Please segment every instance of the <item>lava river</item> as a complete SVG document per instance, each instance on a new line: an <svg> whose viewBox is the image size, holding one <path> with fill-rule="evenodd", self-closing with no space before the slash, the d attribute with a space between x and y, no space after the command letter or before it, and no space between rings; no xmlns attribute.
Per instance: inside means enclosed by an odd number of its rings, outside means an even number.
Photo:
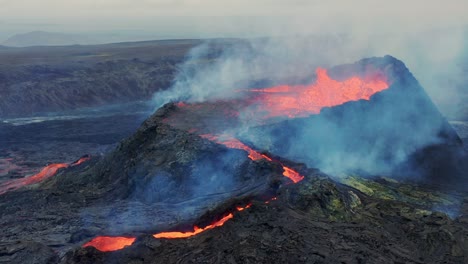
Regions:
<svg viewBox="0 0 468 264"><path fill-rule="evenodd" d="M17 179L11 180L4 183L0 185L0 195L10 191L18 189L24 186L38 183L55 175L59 169L77 166L90 159L90 156L86 155L78 160L70 164L66 163L57 163L51 164L45 167L38 173L28 177Z"/></svg>
<svg viewBox="0 0 468 264"><path fill-rule="evenodd" d="M133 244L136 239L135 237L118 237L102 236L98 236L90 241L83 245L84 248L90 246L104 252L109 251L114 251L119 250L125 247ZM217 220L206 226L201 228L197 226L193 226L193 230L189 231L174 231L162 232L152 235L156 238L175 239L182 238L186 238L197 235L205 231L224 225L224 223L233 218L234 216L233 212L229 212L218 220ZM236 207L234 211L241 211L245 209L250 207L250 203L243 207Z"/></svg>

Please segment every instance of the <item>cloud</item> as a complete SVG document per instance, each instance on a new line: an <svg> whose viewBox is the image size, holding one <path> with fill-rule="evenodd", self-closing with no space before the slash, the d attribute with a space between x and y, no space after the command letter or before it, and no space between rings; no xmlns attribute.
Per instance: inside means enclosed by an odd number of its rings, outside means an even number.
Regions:
<svg viewBox="0 0 468 264"><path fill-rule="evenodd" d="M419 0L407 1L400 0L392 1L374 1L368 0L346 1L310 1L296 0L290 1L282 0L258 0L254 1L246 0L226 0L222 1L212 0L92 0L70 1L48 0L37 1L21 0L5 0L0 2L1 6L0 15L7 18L30 17L44 18L57 17L68 17L99 18L98 16L114 17L119 16L138 18L144 16L218 16L222 17L231 16L263 16L267 17L284 16L294 19L311 22L325 20L329 22L346 20L366 22L380 20L386 20L392 24L401 22L424 23L450 21L455 23L468 20L465 11L468 7L468 3L462 0L434 1L423 1ZM307 27L311 25L303 25Z"/></svg>

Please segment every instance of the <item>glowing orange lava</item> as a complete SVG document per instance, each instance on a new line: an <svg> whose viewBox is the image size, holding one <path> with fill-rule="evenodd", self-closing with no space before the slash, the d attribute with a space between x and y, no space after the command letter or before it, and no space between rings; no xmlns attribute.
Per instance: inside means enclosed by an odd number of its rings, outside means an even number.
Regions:
<svg viewBox="0 0 468 264"><path fill-rule="evenodd" d="M100 236L95 238L83 245L83 247L87 247L90 246L104 252L113 251L119 250L124 248L124 247L132 245L136 239L137 238L131 237L116 237Z"/></svg>
<svg viewBox="0 0 468 264"><path fill-rule="evenodd" d="M86 155L82 157L76 161L71 164L70 166L77 166L91 159L91 156L87 155Z"/></svg>
<svg viewBox="0 0 468 264"><path fill-rule="evenodd" d="M317 77L316 81L310 85L302 85L292 86L284 85L263 89L254 89L249 91L259 95L256 98L257 107L256 111L260 113L266 113L266 118L283 116L291 118L320 113L321 109L325 107L331 107L343 104L350 101L355 101L363 99L369 100L372 95L390 87L384 77L380 76L369 79L362 79L358 77L353 77L344 81L337 81L330 78L325 69L319 68L316 71Z"/></svg>
<svg viewBox="0 0 468 264"><path fill-rule="evenodd" d="M273 160L266 155L260 153L247 146L235 138L228 136L222 135L224 136L219 136L208 134L204 134L199 136L203 137L216 143L224 145L229 148L238 149L246 151L248 153L248 157L252 160L256 160L265 159L269 161Z"/></svg>
<svg viewBox="0 0 468 264"><path fill-rule="evenodd" d="M186 125L190 115L199 111L210 117L206 112L212 112L215 119L217 113L222 114L222 118L230 119L239 117L239 112L247 107L249 116L266 118L279 117L287 117L291 118L319 114L322 108L340 105L350 101L369 100L372 95L388 88L389 86L385 78L381 76L370 78L353 77L343 81L332 80L325 69L317 68L317 80L313 84L292 86L284 85L262 89L254 89L248 90L250 97L246 100L226 101L220 102L188 104L182 101L176 104L182 111L176 115L163 120L174 126L185 129L191 133L203 132L204 127L198 126L187 129ZM262 159L282 165L283 175L295 183L299 182L305 178L297 172L276 160L251 148L235 138L227 135L200 134L201 137L230 148L243 150L248 153L248 157L255 161ZM221 226L234 217L234 213L230 212L218 220L202 228L194 225L193 230L185 232L177 231L163 232L152 235L156 238L174 239L191 237L211 229ZM118 250L133 243L136 238L122 237L97 237L83 246L92 246L102 251L109 251ZM236 207L235 211L242 211L250 207L250 204L244 207ZM268 203L278 198L274 197L264 202ZM195 126L201 123L190 123ZM227 104L235 107L226 107ZM182 114L183 118L179 120Z"/></svg>
<svg viewBox="0 0 468 264"><path fill-rule="evenodd" d="M208 230L218 227L222 226L226 222L234 217L233 213L229 213L223 217L219 220L214 222L211 224L203 228L197 227L199 226L194 226L193 231L183 232L163 232L152 235L156 238L174 239L179 238L185 238L189 237L194 236ZM243 207L238 206L234 209L237 211L242 211L248 208L252 205L251 204L247 204L247 205Z"/></svg>
<svg viewBox="0 0 468 264"><path fill-rule="evenodd" d="M201 135L201 137L226 146L226 147L235 149L239 149L243 150L247 152L250 159L255 161L256 160L265 159L271 162L279 162L274 160L266 155L258 152L247 146L237 139L226 135L218 136L216 135L206 134ZM304 177L294 170L288 167L287 167L280 163L284 169L283 176L288 178L295 183L302 181Z"/></svg>
<svg viewBox="0 0 468 264"><path fill-rule="evenodd" d="M59 169L63 168L67 168L69 165L65 163L58 163L56 164L51 164L45 167L38 173L32 176L25 178L21 179L24 181L22 181L24 185L34 184L44 180L51 177L56 174Z"/></svg>
<svg viewBox="0 0 468 264"><path fill-rule="evenodd" d="M34 175L27 177L8 181L0 185L0 195L5 193L9 191L15 190L24 186L38 183L55 175L59 169L77 166L90 159L90 156L87 155L74 162L70 164L65 163L61 163L51 164L45 167L38 173Z"/></svg>
<svg viewBox="0 0 468 264"><path fill-rule="evenodd" d="M305 177L299 174L299 173L288 167L284 166L283 167L283 171L284 169L283 175L288 178L292 180L295 183L297 183L303 180L304 178Z"/></svg>
<svg viewBox="0 0 468 264"><path fill-rule="evenodd" d="M236 209L238 211L243 211L245 209L250 208L252 204L248 204L244 207L237 206Z"/></svg>
<svg viewBox="0 0 468 264"><path fill-rule="evenodd" d="M250 159L255 160L265 159L271 162L279 162L274 160L266 155L258 152L247 146L240 141L232 137L224 135L220 136L208 134L200 135L200 136L217 143L222 144L230 148L239 149L246 151ZM227 214L220 219L202 228L194 225L193 230L184 232L180 231L175 231L163 232L155 234L152 236L158 239L164 238L165 239L178 239L191 237L199 234L205 231L224 225L228 220L233 219L234 215L232 212ZM133 244L135 238L125 237L104 237L97 237L82 246L85 247L92 246L101 251L112 251L119 250L126 246ZM304 177L294 170L280 163L284 170L283 175L295 183L296 183L304 179ZM235 210L239 212L248 208L252 205L248 203L245 207L236 206ZM270 200L275 200L278 198L274 197ZM269 203L269 200L264 203Z"/></svg>
<svg viewBox="0 0 468 264"><path fill-rule="evenodd" d="M83 248L90 246L104 252L109 251L114 251L119 250L125 247L133 244L136 239L135 237L119 237L99 236L86 243L82 246ZM217 221L202 228L195 226L193 227L193 231L183 232L174 231L168 232L163 232L152 235L157 238L171 239L186 238L197 235L205 231L224 225L226 222L234 217L234 213L229 213ZM248 204L243 207L238 206L234 209L237 211L242 211L250 207L252 204Z"/></svg>
<svg viewBox="0 0 468 264"><path fill-rule="evenodd" d="M229 213L229 214L223 217L219 220L203 228L200 228L196 226L195 225L193 231L183 232L163 232L152 235L156 238L176 239L177 238L185 238L189 237L194 236L208 230L224 225L225 222L234 217L233 213Z"/></svg>

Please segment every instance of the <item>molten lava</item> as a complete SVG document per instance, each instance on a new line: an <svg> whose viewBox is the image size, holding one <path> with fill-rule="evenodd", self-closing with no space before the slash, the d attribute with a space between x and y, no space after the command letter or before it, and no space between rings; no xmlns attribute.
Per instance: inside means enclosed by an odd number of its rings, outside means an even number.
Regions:
<svg viewBox="0 0 468 264"><path fill-rule="evenodd" d="M86 243L82 246L83 248L90 246L104 252L107 251L114 251L119 250L125 247L133 244L136 239L135 237L119 237L99 236ZM186 238L197 235L205 231L221 226L230 219L234 218L234 214L231 212L226 215L220 219L202 228L195 226L193 227L193 231L183 232L174 231L157 233L157 234L152 235L156 238L161 239L159 238L171 239ZM238 206L234 209L237 211L241 211L250 207L252 204L248 204L243 207Z"/></svg>
<svg viewBox="0 0 468 264"><path fill-rule="evenodd" d="M284 166L283 167L283 171L284 169L283 175L291 180L295 183L297 183L303 180L304 178L305 177L299 174L299 173L292 169L288 167Z"/></svg>
<svg viewBox="0 0 468 264"><path fill-rule="evenodd" d="M274 160L266 155L258 152L247 146L240 141L232 137L224 135L223 136L219 136L207 134L203 134L205 135L200 135L201 137L226 146L226 147L235 149L239 149L243 150L247 152L250 159L256 161L254 160L266 159L267 161L279 163L282 165L284 171L282 175L288 178L295 183L301 181L304 177L297 172L290 168L285 166L279 162Z"/></svg>
<svg viewBox="0 0 468 264"><path fill-rule="evenodd" d="M9 191L15 190L24 186L38 183L55 175L59 169L77 166L90 159L90 156L86 155L78 160L70 164L65 163L61 163L51 164L45 167L38 173L34 175L27 177L8 181L0 185L0 195L5 193Z"/></svg>
<svg viewBox="0 0 468 264"><path fill-rule="evenodd" d="M229 213L220 219L202 228L195 226L193 227L193 231L183 232L163 232L152 235L156 238L176 239L177 238L185 238L189 237L194 236L208 230L224 225L225 222L234 217L233 213ZM248 208L252 205L250 204L249 204L244 207L237 206L235 210L238 211L242 211Z"/></svg>
<svg viewBox="0 0 468 264"><path fill-rule="evenodd" d="M99 250L104 252L113 251L119 250L124 248L124 247L132 245L136 239L137 238L131 237L116 237L100 236L95 238L83 245L83 247L86 247L91 246Z"/></svg>
<svg viewBox="0 0 468 264"><path fill-rule="evenodd" d="M285 166L279 162L274 160L266 155L258 152L247 146L240 141L232 137L224 135L220 136L208 134L200 135L200 136L217 143L222 144L230 148L245 150L248 154L248 157L252 160L257 160L264 159L270 162L275 162L281 164L284 170L283 175L295 183L301 181L304 177L297 172L290 168ZM84 247L91 246L101 251L112 251L119 250L134 243L135 238L129 237L118 237L98 236L82 246ZM178 231L161 232L153 235L156 238L175 239L186 238L194 236L211 229L222 226L226 222L235 216L232 212L227 214L220 219L206 226L201 228L197 226L193 226L193 230L184 232ZM250 204L243 207L237 206L234 210L239 212L248 208L252 205ZM270 200L276 200L275 196Z"/></svg>
<svg viewBox="0 0 468 264"><path fill-rule="evenodd" d="M321 109L325 107L331 107L343 104L350 101L365 100L369 100L371 96L388 88L389 86L383 76L377 76L373 78L366 79L362 79L358 77L353 77L344 81L337 81L330 78L325 69L319 68L316 71L317 77L316 81L310 85L302 85L292 86L284 85L262 89L249 90L257 95L254 100L256 108L255 111L261 114L266 112L266 118L285 116L291 118L311 115L320 113Z"/></svg>
<svg viewBox="0 0 468 264"><path fill-rule="evenodd" d="M234 137L224 135L202 134L203 133L222 133L226 126L235 124L240 112L244 112L248 116L252 116L254 120L273 118L274 117L285 117L290 118L301 117L320 113L322 108L340 105L350 101L369 100L371 96L388 88L388 84L384 77L380 76L369 78L353 77L343 81L334 80L329 77L326 70L320 68L316 70L317 78L313 84L291 86L285 85L262 89L252 89L247 91L248 98L238 100L189 104L182 102L177 103L178 111L170 117L165 118L164 122L178 128L187 130L191 133L200 133L200 136L229 148L238 149L247 152L250 159L255 161L264 159L269 162L273 162L281 165L283 169L283 175L295 183L305 179L301 174L278 161L249 147ZM162 232L152 235L156 238L174 239L191 237L211 229L222 226L225 222L234 217L234 212L229 212L218 220L202 228L194 226L192 230L184 232L180 231ZM96 237L82 247L92 246L102 251L109 251L118 250L133 243L136 238L122 237ZM251 206L236 207L235 211L242 211ZM204 118L215 122L200 122L199 118ZM206 123L217 124L212 127L206 127ZM264 203L278 199L274 197Z"/></svg>
<svg viewBox="0 0 468 264"><path fill-rule="evenodd" d="M323 108L337 106L351 101L370 100L373 95L389 88L389 84L386 77L380 72L366 73L363 78L357 75L341 81L335 80L328 76L327 70L318 68L316 80L312 83L307 85L283 85L259 89L245 89L239 90L240 96L234 99L230 99L193 103L179 102L174 105L178 107L162 120L176 128L200 133L221 134L228 130L234 130L240 127L261 125L287 118L304 117L320 113Z"/></svg>
<svg viewBox="0 0 468 264"><path fill-rule="evenodd" d="M233 213L229 213L229 214L223 217L219 220L203 228L200 228L196 226L194 226L193 231L183 232L163 232L152 235L156 238L164 238L168 239L183 238L194 236L208 230L224 225L225 222L234 217Z"/></svg>
<svg viewBox="0 0 468 264"><path fill-rule="evenodd" d="M207 134L202 134L204 135L199 135L203 138L205 138L216 143L224 145L229 148L238 149L243 150L247 152L250 159L255 161L256 160L265 159L269 161L272 161L272 159L265 155L258 152L247 146L238 140L232 137L223 135L224 136L219 136Z"/></svg>
<svg viewBox="0 0 468 264"><path fill-rule="evenodd" d="M79 159L71 164L70 166L77 166L89 160L90 160L91 156L89 155L85 155L83 156Z"/></svg>
<svg viewBox="0 0 468 264"><path fill-rule="evenodd" d="M63 168L67 168L69 165L65 163L59 163L55 164L51 164L45 167L38 173L32 176L25 178L21 179L23 180L24 185L34 184L44 180L51 177L56 174L59 169Z"/></svg>

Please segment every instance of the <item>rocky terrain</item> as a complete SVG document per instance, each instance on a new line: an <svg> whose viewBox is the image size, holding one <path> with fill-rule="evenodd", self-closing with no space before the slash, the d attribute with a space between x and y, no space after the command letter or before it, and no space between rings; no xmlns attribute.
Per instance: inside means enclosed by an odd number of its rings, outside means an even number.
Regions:
<svg viewBox="0 0 468 264"><path fill-rule="evenodd" d="M31 118L21 118L7 119L0 123L0 183L13 179L20 178L37 173L48 164L54 163L71 162L86 154L93 156L100 156L113 149L118 142L133 133L149 114L150 107L145 103L116 105L112 107L98 108L91 108L86 111L82 110L60 115L43 116Z"/></svg>
<svg viewBox="0 0 468 264"><path fill-rule="evenodd" d="M158 114L153 119L146 121L136 134L120 144L118 148L105 157L96 157L90 161L74 168L61 171L58 175L43 183L46 188L26 188L21 191L9 192L0 196L2 212L2 224L9 227L1 237L3 261L19 261L16 248L25 246L18 245L17 241L35 241L56 249L62 254L72 247L76 246L97 235L139 234L159 230L164 230L176 224L191 223L196 221L208 210L222 210L225 200L235 196L238 203L255 194L265 194L270 188L270 178L281 177L280 170L263 163L253 163L240 150L229 150L209 141L183 131L173 129L161 123ZM205 170L210 169L210 164L219 177L208 180L203 178ZM223 173L235 174L238 178L231 184L227 184ZM30 230L24 230L23 226L30 226ZM23 208L20 210L14 209L19 205ZM234 206L230 204L223 207ZM22 215L27 212L28 216Z"/></svg>
<svg viewBox="0 0 468 264"><path fill-rule="evenodd" d="M468 193L462 188L443 188L435 182L413 181L386 176L351 173L344 175L327 174L304 163L286 159L263 147L256 154L259 158L251 158L245 148L258 146L250 141L242 148L230 148L203 135L236 128L238 124L225 116L234 104L222 102L211 104L167 104L152 115L133 133L146 115L119 115L69 120L59 120L19 125L6 124L2 136L6 151L15 150L40 161L41 144L46 147L46 156L53 157L53 145L58 144L59 156L68 159L80 149L106 153L92 155L92 159L79 165L66 168L42 182L0 195L0 224L3 228L0 238L0 263L235 263L463 263L468 261ZM98 236L121 236L137 238L132 245L116 251L102 252L93 247L82 247L86 243ZM440 130L429 130L444 140L440 146L453 146L458 150L462 148L461 141L442 116L423 118ZM228 213L233 216L221 226L186 239L154 238L154 234L165 231L190 231L194 226L205 227ZM339 113L338 117L346 116L343 109L350 108L366 109L374 104L380 105L389 98L387 92L376 101L352 102L326 113ZM390 72L407 69L395 66L398 61L377 58L371 63L382 66ZM260 131L279 124L287 131L289 124L311 121L306 119L255 126ZM285 165L304 177L295 184L285 175ZM352 66L338 67L331 73L348 68L366 69L364 60ZM403 119L413 121L413 113L395 111ZM416 93L424 109L432 109L432 105L427 106L423 94ZM411 83L412 79L403 74L401 85ZM275 141L283 134L273 133L268 136ZM460 179L444 172L441 177ZM28 150L31 141L39 145ZM7 177L22 177L8 172Z"/></svg>
<svg viewBox="0 0 468 264"><path fill-rule="evenodd" d="M467 229L467 216L451 219L442 213L430 212L406 202L371 198L355 189L336 184L325 178L320 178L309 172L306 182L282 188L277 200L270 203L254 202L252 207L239 213L222 227L185 240L159 240L149 236L140 236L132 246L116 252L102 253L91 247L78 249L65 255L62 263L145 263L150 262L173 263L465 263L468 247L466 243ZM427 191L420 194L427 196Z"/></svg>
<svg viewBox="0 0 468 264"><path fill-rule="evenodd" d="M281 175L281 169L269 162L248 160L244 151L227 148L182 130L172 128L162 122L171 112L171 107L160 110L143 124L136 134L121 143L114 151L102 158L97 157L77 167L64 170L54 177L37 186L32 186L0 196L1 225L5 227L0 243L0 263L144 263L148 262L179 263L207 263L218 262L241 263L282 263L287 262L310 263L392 263L396 262L425 263L462 263L467 261L468 203L467 194L438 191L431 188L380 178L365 180L355 176L348 177L339 182L315 169L308 169L303 165L284 161L306 177L302 182L292 185ZM236 213L225 225L191 238L178 240L156 239L149 234L164 230L197 224L202 226L232 207L247 202L253 203L250 208ZM137 240L132 246L113 252L101 252L91 247L80 248L81 245L96 235L123 235L136 236ZM210 167L210 171L232 174L236 179L235 184L228 184L221 178L206 179L203 171ZM433 208L442 208L447 212L457 212L451 217ZM266 195L278 197L265 204Z"/></svg>
<svg viewBox="0 0 468 264"><path fill-rule="evenodd" d="M0 118L36 115L42 112L52 112L117 103L121 103L142 100L149 100L155 92L169 87L176 71L177 64L183 61L187 52L201 41L195 40L176 40L172 41L155 41L101 45L13 48L9 47L0 48Z"/></svg>

